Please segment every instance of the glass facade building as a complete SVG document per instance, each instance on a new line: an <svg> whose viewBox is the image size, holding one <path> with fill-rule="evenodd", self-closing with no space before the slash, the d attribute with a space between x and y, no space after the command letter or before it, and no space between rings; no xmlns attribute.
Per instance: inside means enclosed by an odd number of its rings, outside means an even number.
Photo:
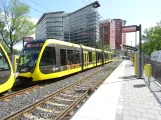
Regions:
<svg viewBox="0 0 161 120"><path fill-rule="evenodd" d="M99 15L97 9L99 6L100 8L100 4L96 1L74 12L70 13L59 12L45 13L40 19L37 24L36 33L36 39L53 38L60 40L64 40L65 41L74 43L79 44L83 44L83 45L95 47L96 41L98 38L99 40L99 22L98 24L99 19Z"/></svg>
<svg viewBox="0 0 161 120"><path fill-rule="evenodd" d="M94 2L68 15L64 18L64 40L67 41L72 42L78 44L83 44L83 45L95 47L96 41L99 37L99 22L98 24L99 19L99 15L97 11L97 8L100 6L98 2Z"/></svg>
<svg viewBox="0 0 161 120"><path fill-rule="evenodd" d="M39 20L37 24L36 31L36 39L40 39L51 38L60 40L64 40L63 24L64 11L59 11L61 12L55 12L47 13L43 14L43 15Z"/></svg>

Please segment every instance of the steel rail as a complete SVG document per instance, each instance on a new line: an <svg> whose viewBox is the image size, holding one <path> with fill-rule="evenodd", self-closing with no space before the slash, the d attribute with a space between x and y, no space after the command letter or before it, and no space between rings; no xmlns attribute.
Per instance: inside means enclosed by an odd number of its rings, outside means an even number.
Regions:
<svg viewBox="0 0 161 120"><path fill-rule="evenodd" d="M58 115L55 119L56 120L61 120L73 110L81 101L83 101L84 98L88 96L91 92L94 92L94 88L95 89L99 86L100 86L101 83L106 80L106 79L113 70L113 68L109 73L101 78L100 79L99 81L94 84L92 88L90 88L83 93L84 94L80 96L82 97L80 97L74 102L70 105L69 105L67 109L66 109Z"/></svg>
<svg viewBox="0 0 161 120"><path fill-rule="evenodd" d="M20 90L16 92L10 93L12 94L5 95L1 97L0 96L0 101L7 99L9 99L13 97L14 96L22 94L28 91L30 91L41 86L38 85L36 85L34 86Z"/></svg>
<svg viewBox="0 0 161 120"><path fill-rule="evenodd" d="M64 91L83 82L85 81L92 76L100 71L102 71L102 70L107 68L108 67L101 69L84 78L67 86L53 93L52 93L46 97L41 99L38 101L37 101L34 103L26 107L25 107L18 111L4 118L1 119L3 120L7 120L5 119L9 120L12 120L16 118L24 113L25 113L31 110L37 106L54 97L58 95ZM76 105L74 104L78 103L87 96L89 91L87 91L79 98L82 98L78 100L73 103L72 105ZM69 110L70 110L69 106L68 109ZM109 64L112 65L114 64Z"/></svg>

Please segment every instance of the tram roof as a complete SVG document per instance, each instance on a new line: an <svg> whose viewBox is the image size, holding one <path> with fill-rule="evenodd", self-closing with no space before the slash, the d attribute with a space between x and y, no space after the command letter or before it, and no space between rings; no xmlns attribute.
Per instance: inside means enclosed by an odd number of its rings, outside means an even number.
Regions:
<svg viewBox="0 0 161 120"><path fill-rule="evenodd" d="M29 42L26 44L30 43L28 44L33 43L45 43L46 41L50 43L51 42L52 43L64 45L69 46L76 47L80 48L80 45L72 43L71 43L64 41L53 39L38 39L34 40L30 42ZM82 48L92 50L100 51L101 53L102 50L90 47L82 45ZM106 51L105 52L111 53L113 52Z"/></svg>
<svg viewBox="0 0 161 120"><path fill-rule="evenodd" d="M90 47L82 45L82 48L92 50L96 51L95 50L95 48Z"/></svg>

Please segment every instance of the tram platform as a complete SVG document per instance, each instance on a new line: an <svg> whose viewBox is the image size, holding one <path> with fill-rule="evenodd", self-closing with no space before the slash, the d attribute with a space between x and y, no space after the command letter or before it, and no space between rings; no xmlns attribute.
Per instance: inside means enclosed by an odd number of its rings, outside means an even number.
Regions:
<svg viewBox="0 0 161 120"><path fill-rule="evenodd" d="M137 79L134 75L134 69L130 60L124 60L113 72L105 81L92 95L84 104L75 114L71 119L72 120L161 120L161 106L160 104L146 83L144 79ZM161 94L161 91L157 91L157 92Z"/></svg>

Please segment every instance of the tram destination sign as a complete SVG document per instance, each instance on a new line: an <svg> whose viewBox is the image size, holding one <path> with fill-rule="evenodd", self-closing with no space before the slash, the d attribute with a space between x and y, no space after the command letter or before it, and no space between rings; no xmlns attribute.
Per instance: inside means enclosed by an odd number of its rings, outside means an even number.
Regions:
<svg viewBox="0 0 161 120"><path fill-rule="evenodd" d="M24 40L24 42L28 42L33 41L33 37L25 37Z"/></svg>
<svg viewBox="0 0 161 120"><path fill-rule="evenodd" d="M137 30L137 25L133 25L131 26L122 26L122 33L132 32L136 32Z"/></svg>
<svg viewBox="0 0 161 120"><path fill-rule="evenodd" d="M42 47L43 45L43 43L33 43L35 44L31 43L33 44L27 44L27 48L38 47Z"/></svg>

